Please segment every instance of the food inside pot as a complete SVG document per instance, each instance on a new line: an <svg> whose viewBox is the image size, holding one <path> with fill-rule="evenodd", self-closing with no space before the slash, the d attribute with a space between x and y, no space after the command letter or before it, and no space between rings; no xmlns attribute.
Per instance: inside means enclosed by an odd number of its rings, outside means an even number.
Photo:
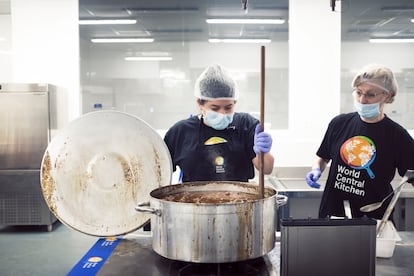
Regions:
<svg viewBox="0 0 414 276"><path fill-rule="evenodd" d="M187 191L166 195L160 198L164 200L185 203L197 203L195 204L202 203L240 203L250 201L254 201L260 198L258 194L253 194L244 192L232 191Z"/></svg>

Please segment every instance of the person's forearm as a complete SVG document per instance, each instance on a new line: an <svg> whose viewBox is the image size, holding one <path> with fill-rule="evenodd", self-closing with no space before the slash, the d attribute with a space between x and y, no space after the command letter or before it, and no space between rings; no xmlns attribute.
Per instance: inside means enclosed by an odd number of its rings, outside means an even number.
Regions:
<svg viewBox="0 0 414 276"><path fill-rule="evenodd" d="M321 171L322 172L324 171L328 163L328 161L322 158L318 157L315 161L313 167L312 165L312 169L317 168L319 168Z"/></svg>
<svg viewBox="0 0 414 276"><path fill-rule="evenodd" d="M263 174L271 174L274 166L274 158L272 154L270 153L265 153L264 155L264 159ZM260 170L259 163L259 156L256 156L252 161L254 165L257 170Z"/></svg>

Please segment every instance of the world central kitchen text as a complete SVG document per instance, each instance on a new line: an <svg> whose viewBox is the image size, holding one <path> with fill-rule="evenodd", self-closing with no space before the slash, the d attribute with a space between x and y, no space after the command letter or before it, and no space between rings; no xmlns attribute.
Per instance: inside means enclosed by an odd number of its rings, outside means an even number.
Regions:
<svg viewBox="0 0 414 276"><path fill-rule="evenodd" d="M334 188L350 193L355 194L360 196L364 196L365 194L364 186L365 184L365 180L361 181L359 179L361 171L360 170L350 169L340 165L338 165L338 172L336 176Z"/></svg>

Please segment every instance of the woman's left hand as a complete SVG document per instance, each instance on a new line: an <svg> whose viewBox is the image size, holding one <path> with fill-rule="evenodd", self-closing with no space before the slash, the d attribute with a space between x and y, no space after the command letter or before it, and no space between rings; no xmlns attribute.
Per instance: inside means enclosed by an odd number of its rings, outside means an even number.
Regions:
<svg viewBox="0 0 414 276"><path fill-rule="evenodd" d="M255 127L254 144L253 149L257 156L260 152L267 153L270 151L272 144L272 138L270 134L263 132L262 132L260 123Z"/></svg>

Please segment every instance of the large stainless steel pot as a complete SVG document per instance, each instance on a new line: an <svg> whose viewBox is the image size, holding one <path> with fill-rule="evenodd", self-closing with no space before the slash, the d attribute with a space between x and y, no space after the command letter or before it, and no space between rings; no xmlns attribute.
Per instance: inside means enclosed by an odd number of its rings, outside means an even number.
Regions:
<svg viewBox="0 0 414 276"><path fill-rule="evenodd" d="M175 202L162 199L164 195L186 191L238 191L258 195L258 185L236 182L202 183L188 183L180 185L171 185L172 162L168 149L159 134L142 120L129 114L115 111L100 111L86 114L73 121L55 135L44 154L42 162L41 181L43 195L50 209L60 221L80 232L97 236L111 236L120 235L134 231L143 225L151 218L153 231L153 248L159 254L171 259L195 262L228 262L244 260L259 257L269 252L274 246L276 214L277 207L284 203L273 188L265 188L266 197L245 202L237 202L217 204L211 203L200 204ZM148 202L141 207L144 212L135 212L136 202Z"/></svg>
<svg viewBox="0 0 414 276"><path fill-rule="evenodd" d="M214 191L239 192L258 195L258 185L239 182L187 182L189 183L167 186L155 189L150 194L150 201L138 204L136 208L138 212L149 212L155 215L150 219L153 235L152 243L154 251L163 256L170 259L192 262L211 263L233 262L256 258L265 255L275 247L275 230L277 218L277 207L286 203L287 197L278 195L275 189L269 187L265 187L265 197L244 202L208 203L196 203L178 202L166 200L164 196L185 192L210 192Z"/></svg>

